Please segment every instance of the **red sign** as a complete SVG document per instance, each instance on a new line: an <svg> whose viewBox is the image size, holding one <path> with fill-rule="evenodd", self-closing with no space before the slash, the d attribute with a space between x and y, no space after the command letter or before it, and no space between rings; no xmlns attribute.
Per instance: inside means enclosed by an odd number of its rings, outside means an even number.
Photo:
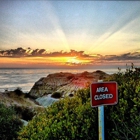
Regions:
<svg viewBox="0 0 140 140"><path fill-rule="evenodd" d="M117 83L116 82L99 82L95 83L92 83L91 86L90 91L91 89L91 106L94 107L102 105L112 105L117 104L118 100L118 99Z"/></svg>

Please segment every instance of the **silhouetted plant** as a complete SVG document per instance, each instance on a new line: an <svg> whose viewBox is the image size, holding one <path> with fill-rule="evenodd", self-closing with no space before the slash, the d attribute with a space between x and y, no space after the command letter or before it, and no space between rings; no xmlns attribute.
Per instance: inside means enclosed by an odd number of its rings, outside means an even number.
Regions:
<svg viewBox="0 0 140 140"><path fill-rule="evenodd" d="M17 87L14 91L18 96L19 94L19 96L23 94L22 90L20 89L22 88Z"/></svg>

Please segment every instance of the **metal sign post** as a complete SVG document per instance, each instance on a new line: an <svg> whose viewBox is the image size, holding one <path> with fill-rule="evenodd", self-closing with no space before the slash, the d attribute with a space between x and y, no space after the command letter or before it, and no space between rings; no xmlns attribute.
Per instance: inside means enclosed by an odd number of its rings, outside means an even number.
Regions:
<svg viewBox="0 0 140 140"><path fill-rule="evenodd" d="M98 131L99 140L104 140L104 106L99 106L98 109L98 128L99 126ZM102 80L98 80L99 83L104 81Z"/></svg>
<svg viewBox="0 0 140 140"><path fill-rule="evenodd" d="M97 136L99 136L99 140L104 140L104 106L100 106L99 108L98 106L98 128L99 126L98 131L99 135Z"/></svg>
<svg viewBox="0 0 140 140"><path fill-rule="evenodd" d="M98 82L96 83L92 83L91 86L91 106L94 107L98 107L98 132L99 140L104 140L104 105L113 105L117 104L118 100L117 83L115 82L103 82L103 80L98 80Z"/></svg>

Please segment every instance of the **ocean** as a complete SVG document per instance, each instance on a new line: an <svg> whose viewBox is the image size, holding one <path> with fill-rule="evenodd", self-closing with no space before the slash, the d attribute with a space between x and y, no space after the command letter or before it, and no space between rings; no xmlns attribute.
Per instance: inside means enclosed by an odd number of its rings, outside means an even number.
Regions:
<svg viewBox="0 0 140 140"><path fill-rule="evenodd" d="M45 77L49 74L59 72L63 72L80 73L85 71L92 72L98 70L96 69L24 69L20 68L20 69L7 68L5 69L0 69L0 92L4 92L6 90L15 90L17 88L22 88L20 89L24 92L29 92L33 86L35 82L39 80L40 78ZM99 69L109 74L117 73L118 71L118 69Z"/></svg>

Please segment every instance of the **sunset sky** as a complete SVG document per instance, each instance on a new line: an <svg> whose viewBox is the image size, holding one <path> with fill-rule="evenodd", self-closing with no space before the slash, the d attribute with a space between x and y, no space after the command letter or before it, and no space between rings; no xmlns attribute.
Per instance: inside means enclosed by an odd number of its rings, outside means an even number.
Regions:
<svg viewBox="0 0 140 140"><path fill-rule="evenodd" d="M132 62L138 66L140 66L140 1L72 1L63 0L59 1L55 0L54 1L38 0L1 0L0 3L0 68L9 67L51 67L49 68L66 67L88 68L96 66L100 68L103 67L119 67Z"/></svg>

